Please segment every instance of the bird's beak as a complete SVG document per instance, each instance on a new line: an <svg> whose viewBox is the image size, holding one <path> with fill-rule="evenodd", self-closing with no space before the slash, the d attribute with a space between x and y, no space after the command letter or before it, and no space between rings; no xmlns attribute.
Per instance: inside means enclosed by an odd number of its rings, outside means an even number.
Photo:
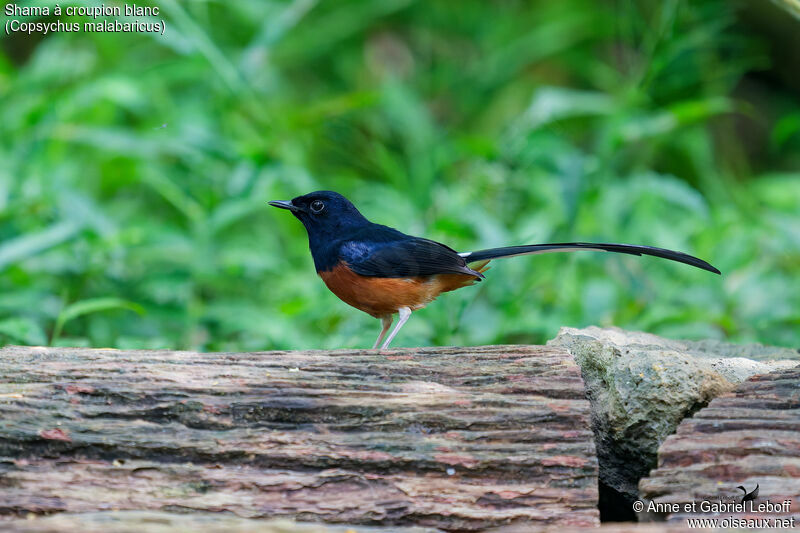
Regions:
<svg viewBox="0 0 800 533"><path fill-rule="evenodd" d="M269 205L283 209L286 209L295 212L300 211L300 209L292 204L291 201L269 201L268 203Z"/></svg>

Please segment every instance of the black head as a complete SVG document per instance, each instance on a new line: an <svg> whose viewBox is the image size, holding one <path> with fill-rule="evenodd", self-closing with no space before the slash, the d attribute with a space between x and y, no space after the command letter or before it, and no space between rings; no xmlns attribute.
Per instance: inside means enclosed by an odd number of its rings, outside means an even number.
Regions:
<svg viewBox="0 0 800 533"><path fill-rule="evenodd" d="M270 201L269 204L275 207L290 210L304 225L312 242L319 238L328 239L340 236L349 229L356 229L370 223L356 208L352 203L343 196L333 191L317 191L295 198L290 201Z"/></svg>

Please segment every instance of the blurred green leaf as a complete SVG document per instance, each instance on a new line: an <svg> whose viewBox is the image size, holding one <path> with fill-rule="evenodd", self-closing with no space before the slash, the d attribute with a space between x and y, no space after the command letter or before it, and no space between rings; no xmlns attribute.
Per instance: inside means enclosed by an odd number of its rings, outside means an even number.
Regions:
<svg viewBox="0 0 800 533"><path fill-rule="evenodd" d="M534 129L561 119L581 116L604 115L612 113L616 107L612 99L606 94L598 92L580 91L565 88L551 87L546 87L538 90L534 95L531 103L525 112L522 119L528 128Z"/></svg>
<svg viewBox="0 0 800 533"><path fill-rule="evenodd" d="M11 264L25 259L68 240L77 234L81 228L79 224L71 220L66 220L54 224L43 230L17 237L0 244L0 271Z"/></svg>
<svg viewBox="0 0 800 533"><path fill-rule="evenodd" d="M47 344L46 336L40 325L32 319L23 317L17 317L0 320L0 335L4 335L17 342L27 345L33 345L42 346Z"/></svg>
<svg viewBox="0 0 800 533"><path fill-rule="evenodd" d="M141 305L117 298L109 297L105 298L96 298L79 301L71 304L64 308L58 316L56 320L51 338L51 344L55 343L59 338L64 325L70 321L83 315L117 309L124 309L133 311L139 314L143 314L144 310Z"/></svg>

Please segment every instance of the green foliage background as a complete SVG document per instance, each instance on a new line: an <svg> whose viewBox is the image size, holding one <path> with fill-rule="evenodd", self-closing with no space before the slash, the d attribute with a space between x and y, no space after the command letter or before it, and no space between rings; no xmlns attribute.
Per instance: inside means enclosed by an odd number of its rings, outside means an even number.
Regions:
<svg viewBox="0 0 800 533"><path fill-rule="evenodd" d="M428 2L404 0L358 1L165 1L157 2L168 25L164 36L72 33L3 36L0 47L0 341L13 343L222 350L361 347L371 345L380 323L336 300L315 275L303 228L287 212L269 208L265 202L329 188L347 195L372 220L465 249L536 242L586 240L648 244L686 251L709 260L723 271L722 277L658 259L591 253L546 255L495 262L486 282L448 295L413 316L395 345L539 343L555 335L560 326L615 325L671 336L800 345L800 110L795 89L758 76L773 69L777 47L747 25L736 2L716 0L646 2L577 0Z"/></svg>

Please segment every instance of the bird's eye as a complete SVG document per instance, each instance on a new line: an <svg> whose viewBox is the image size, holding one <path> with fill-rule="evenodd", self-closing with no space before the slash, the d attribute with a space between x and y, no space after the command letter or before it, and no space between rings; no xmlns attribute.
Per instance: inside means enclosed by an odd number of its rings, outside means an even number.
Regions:
<svg viewBox="0 0 800 533"><path fill-rule="evenodd" d="M324 208L325 206L323 202L319 200L315 200L310 204L310 208L313 213L317 214L321 212Z"/></svg>

